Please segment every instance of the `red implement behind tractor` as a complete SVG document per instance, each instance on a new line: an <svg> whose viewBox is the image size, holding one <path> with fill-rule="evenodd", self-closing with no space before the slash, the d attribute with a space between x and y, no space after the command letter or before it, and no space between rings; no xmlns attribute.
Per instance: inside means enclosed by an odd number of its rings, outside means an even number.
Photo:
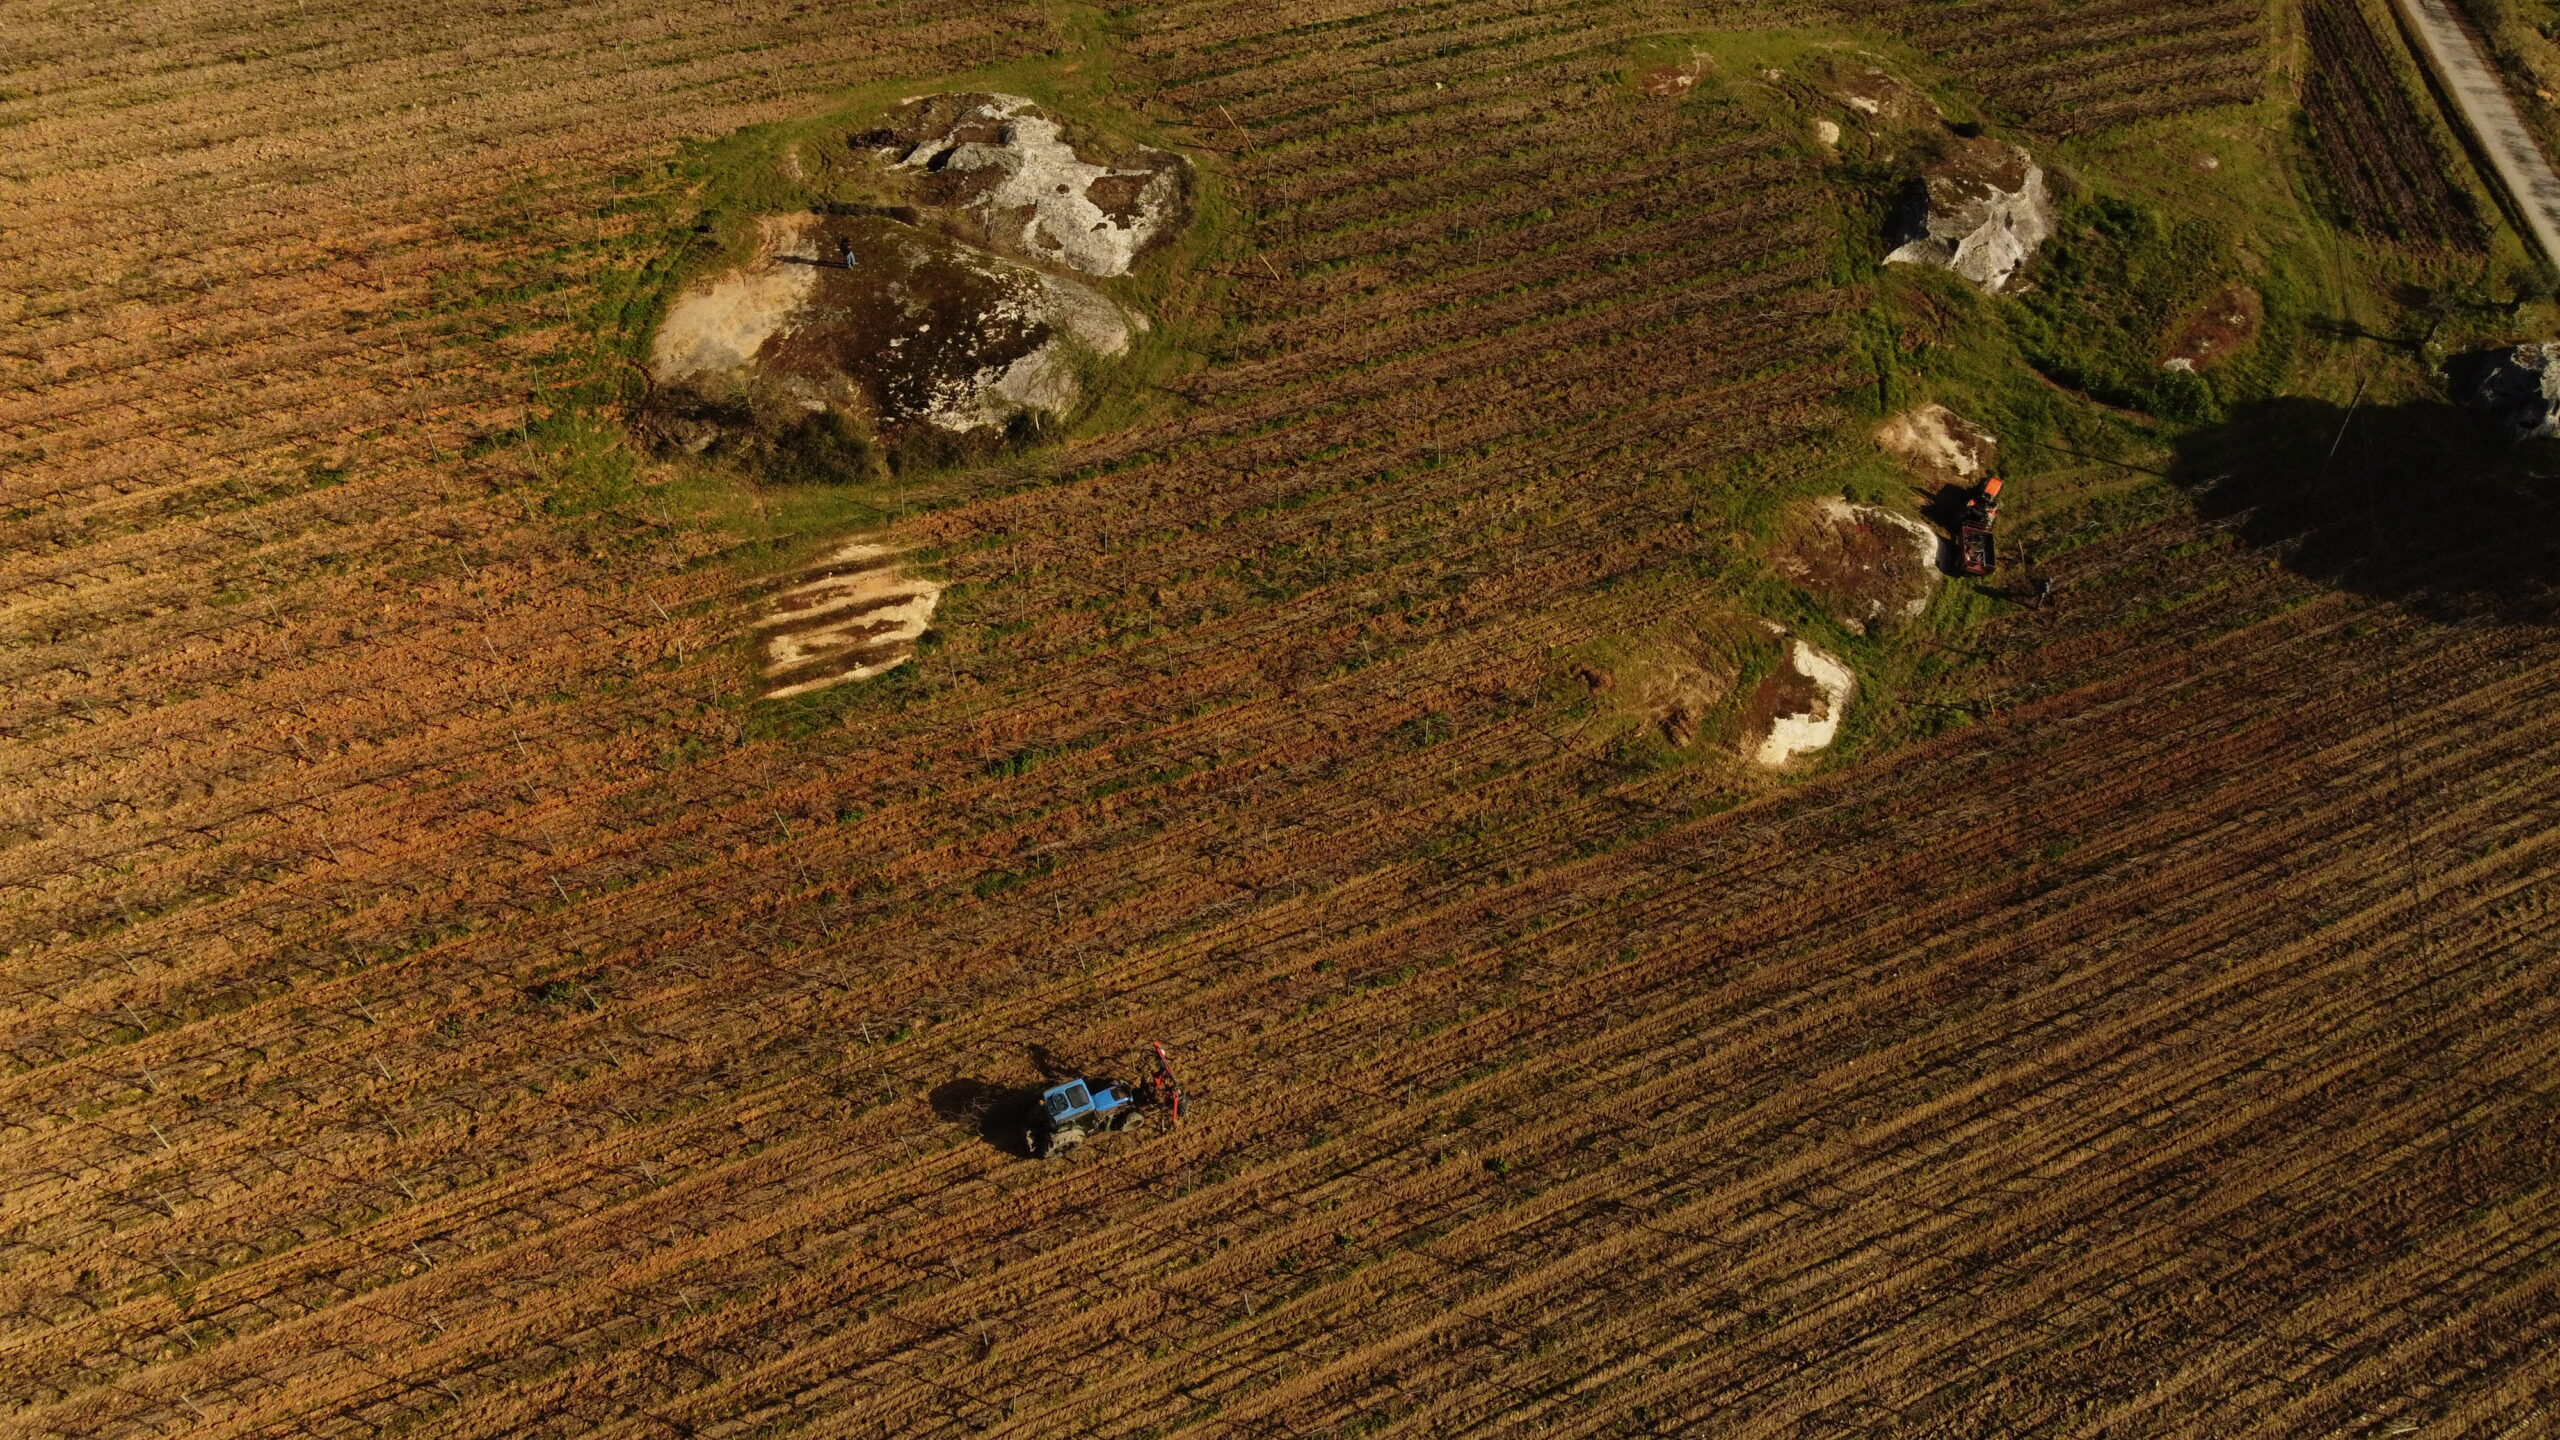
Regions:
<svg viewBox="0 0 2560 1440"><path fill-rule="evenodd" d="M1160 1042L1151 1042L1157 1062L1157 1069L1147 1082L1151 1101L1166 1112L1169 1123L1179 1124L1183 1114L1183 1096L1173 1074L1167 1054Z"/></svg>

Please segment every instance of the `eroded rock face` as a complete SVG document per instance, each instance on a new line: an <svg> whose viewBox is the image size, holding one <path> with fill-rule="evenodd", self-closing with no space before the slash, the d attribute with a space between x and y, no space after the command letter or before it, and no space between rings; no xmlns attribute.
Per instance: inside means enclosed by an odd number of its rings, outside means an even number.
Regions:
<svg viewBox="0 0 2560 1440"><path fill-rule="evenodd" d="M760 439L788 449L804 424L832 414L885 437L922 425L955 434L1002 428L1015 416L1036 411L1065 414L1081 399L1074 354L1118 355L1128 344L1132 326L1112 301L1086 286L881 216L827 217L805 214L767 219L755 259L695 286L672 303L653 340L649 373L660 389L661 428L696 452L725 438Z"/></svg>
<svg viewBox="0 0 2560 1440"><path fill-rule="evenodd" d="M1933 401L1892 416L1877 431L1877 444L1920 475L1945 483L1969 486L1993 470L1997 452L1996 440L1989 432Z"/></svg>
<svg viewBox="0 0 2560 1440"><path fill-rule="evenodd" d="M887 126L855 138L895 170L917 172L913 187L919 202L969 217L980 239L992 248L1102 277L1123 275L1147 251L1169 239L1179 229L1188 208L1189 178L1186 162L1169 152L1139 146L1117 155L1087 155L1070 142L1060 122L1025 97L974 93L924 97L905 103Z"/></svg>
<svg viewBox="0 0 2560 1440"><path fill-rule="evenodd" d="M2478 360L2479 370L2469 389L2471 404L2503 426L2513 439L2560 438L2560 342L2527 343L2490 353Z"/></svg>
<svg viewBox="0 0 2560 1440"><path fill-rule="evenodd" d="M1780 666L1755 689L1748 708L1744 740L1746 755L1762 767L1779 768L1802 756L1820 751L1835 740L1855 689L1855 676L1846 663L1800 639L1793 639Z"/></svg>
<svg viewBox="0 0 2560 1440"><path fill-rule="evenodd" d="M1926 165L1910 188L1896 228L1896 247L1886 257L1886 263L1924 264L1952 270L1991 294L2005 290L2037 247L2053 233L2054 216L2043 172L2023 148L1983 136L1959 142L1944 158Z"/></svg>

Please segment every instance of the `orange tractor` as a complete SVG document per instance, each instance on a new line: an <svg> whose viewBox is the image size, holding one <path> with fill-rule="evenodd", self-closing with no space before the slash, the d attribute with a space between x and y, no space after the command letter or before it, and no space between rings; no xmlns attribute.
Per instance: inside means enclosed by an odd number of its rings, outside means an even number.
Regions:
<svg viewBox="0 0 2560 1440"><path fill-rule="evenodd" d="M1958 540L1963 573L1972 576L1987 575L1996 567L1996 554L1993 534L2003 482L1997 475L1985 479L1968 500L1958 528Z"/></svg>

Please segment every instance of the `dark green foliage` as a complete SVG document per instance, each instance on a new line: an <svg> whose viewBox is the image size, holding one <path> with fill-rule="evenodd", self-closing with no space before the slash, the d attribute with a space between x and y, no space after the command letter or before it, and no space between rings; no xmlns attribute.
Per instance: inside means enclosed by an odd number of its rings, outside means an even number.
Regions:
<svg viewBox="0 0 2560 1440"><path fill-rule="evenodd" d="M2055 381L2109 403L2175 419L2210 420L2233 398L2216 376L2164 370L2160 360L2177 326L2236 273L2234 250L2222 228L2202 218L2168 216L2140 201L2103 194L2086 194L2062 202L2057 234L2030 268L2013 330L2027 360Z"/></svg>
<svg viewBox="0 0 2560 1440"><path fill-rule="evenodd" d="M857 484L878 479L885 467L872 439L839 412L831 409L815 412L782 433L775 442L771 475L788 483Z"/></svg>

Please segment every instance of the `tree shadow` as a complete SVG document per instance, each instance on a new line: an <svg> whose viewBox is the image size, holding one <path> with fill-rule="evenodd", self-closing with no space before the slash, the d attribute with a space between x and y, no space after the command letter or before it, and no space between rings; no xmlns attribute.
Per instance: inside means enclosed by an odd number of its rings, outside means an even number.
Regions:
<svg viewBox="0 0 2560 1440"><path fill-rule="evenodd" d="M2178 441L2169 477L2190 493L2205 519L2231 526L2250 544L2270 550L2291 570L2319 583L2400 603L2432 618L2451 621L2483 616L2551 624L2560 593L2560 448L2541 440L2514 445L2495 423L2442 400L2355 408L2302 397L2283 397L2237 407L2226 422Z"/></svg>
<svg viewBox="0 0 2560 1440"><path fill-rule="evenodd" d="M1027 1133L1040 1091L1016 1086L1002 1086L969 1077L946 1082L930 1092L927 1100L934 1114L944 1121L974 1130L982 1140L1009 1156L1030 1158Z"/></svg>

